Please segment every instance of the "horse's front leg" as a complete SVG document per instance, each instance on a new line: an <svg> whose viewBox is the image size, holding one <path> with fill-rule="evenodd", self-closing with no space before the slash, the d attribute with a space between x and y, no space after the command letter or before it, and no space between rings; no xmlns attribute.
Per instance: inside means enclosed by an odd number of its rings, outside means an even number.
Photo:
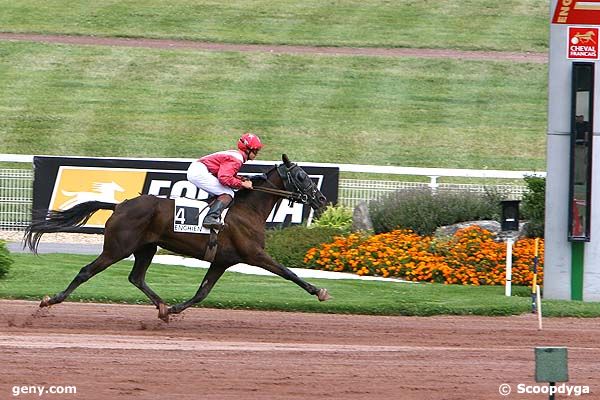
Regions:
<svg viewBox="0 0 600 400"><path fill-rule="evenodd" d="M189 307L204 300L228 267L218 264L212 263L207 271L199 288L194 296L190 299L184 302L169 307L166 315L162 315L159 312L159 317L168 322L168 314L176 314L180 313Z"/></svg>
<svg viewBox="0 0 600 400"><path fill-rule="evenodd" d="M326 288L318 288L302 279L289 269L271 258L268 254L261 250L254 256L250 257L245 261L249 264L258 266L283 278L292 281L312 295L316 295L320 302L332 299Z"/></svg>

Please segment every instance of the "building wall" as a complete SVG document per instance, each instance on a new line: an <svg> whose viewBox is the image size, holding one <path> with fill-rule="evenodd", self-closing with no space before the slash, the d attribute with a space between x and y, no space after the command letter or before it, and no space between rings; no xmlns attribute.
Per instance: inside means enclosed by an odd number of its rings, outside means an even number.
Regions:
<svg viewBox="0 0 600 400"><path fill-rule="evenodd" d="M571 81L573 60L567 59L568 41L568 27L573 25L550 23L549 82L547 149L546 229L545 238L544 297L552 299L575 299L580 295L587 301L600 301L600 145L597 141L600 112L600 99L594 99L594 125L593 139L595 143L592 167L592 189L590 242L572 244L568 239L569 184L570 169ZM573 268L578 252L583 245L583 293L579 293L574 279ZM599 93L600 67L595 60L595 94ZM552 15L559 0L553 0L550 10Z"/></svg>

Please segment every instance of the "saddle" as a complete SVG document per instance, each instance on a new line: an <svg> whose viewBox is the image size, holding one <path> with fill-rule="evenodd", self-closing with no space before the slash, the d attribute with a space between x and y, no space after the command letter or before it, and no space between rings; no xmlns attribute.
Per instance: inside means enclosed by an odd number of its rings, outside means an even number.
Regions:
<svg viewBox="0 0 600 400"><path fill-rule="evenodd" d="M174 232L210 235L206 252L204 258L207 261L212 262L216 254L217 246L217 239L219 230L215 229L206 229L201 225L212 203L216 200L216 196L212 196L205 200L199 200L182 197L175 199L174 215L173 220L173 228ZM224 220L229 207L221 213L221 220Z"/></svg>

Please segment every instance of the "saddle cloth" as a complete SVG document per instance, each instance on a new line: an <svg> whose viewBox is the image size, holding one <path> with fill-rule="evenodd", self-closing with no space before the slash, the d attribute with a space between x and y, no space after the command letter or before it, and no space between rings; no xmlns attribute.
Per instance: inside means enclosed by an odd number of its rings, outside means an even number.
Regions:
<svg viewBox="0 0 600 400"><path fill-rule="evenodd" d="M209 204L205 201L181 197L175 199L174 216L174 232L179 232L205 234L210 234L210 230L202 227L202 223L209 209ZM221 215L221 221L223 221L228 210L226 208Z"/></svg>

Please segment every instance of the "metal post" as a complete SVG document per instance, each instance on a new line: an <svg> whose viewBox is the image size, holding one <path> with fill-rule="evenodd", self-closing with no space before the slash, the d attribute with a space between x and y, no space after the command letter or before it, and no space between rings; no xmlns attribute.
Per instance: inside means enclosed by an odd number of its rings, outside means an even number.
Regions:
<svg viewBox="0 0 600 400"><path fill-rule="evenodd" d="M507 240L506 261L506 277L505 292L505 296L511 297L512 279L512 254L513 240L510 235Z"/></svg>
<svg viewBox="0 0 600 400"><path fill-rule="evenodd" d="M538 330L542 330L543 326L542 325L542 310L541 295L540 286L536 284L536 302L537 308L538 326Z"/></svg>
<svg viewBox="0 0 600 400"><path fill-rule="evenodd" d="M537 276L538 258L539 238L535 238L535 245L533 265L533 277L531 297L532 303L532 313L536 313L538 304L537 303L537 292L539 288L539 285L537 285Z"/></svg>
<svg viewBox="0 0 600 400"><path fill-rule="evenodd" d="M439 184L437 181L437 180L440 176L431 175L429 176L430 180L429 187L431 189L432 193L436 193L439 186Z"/></svg>

